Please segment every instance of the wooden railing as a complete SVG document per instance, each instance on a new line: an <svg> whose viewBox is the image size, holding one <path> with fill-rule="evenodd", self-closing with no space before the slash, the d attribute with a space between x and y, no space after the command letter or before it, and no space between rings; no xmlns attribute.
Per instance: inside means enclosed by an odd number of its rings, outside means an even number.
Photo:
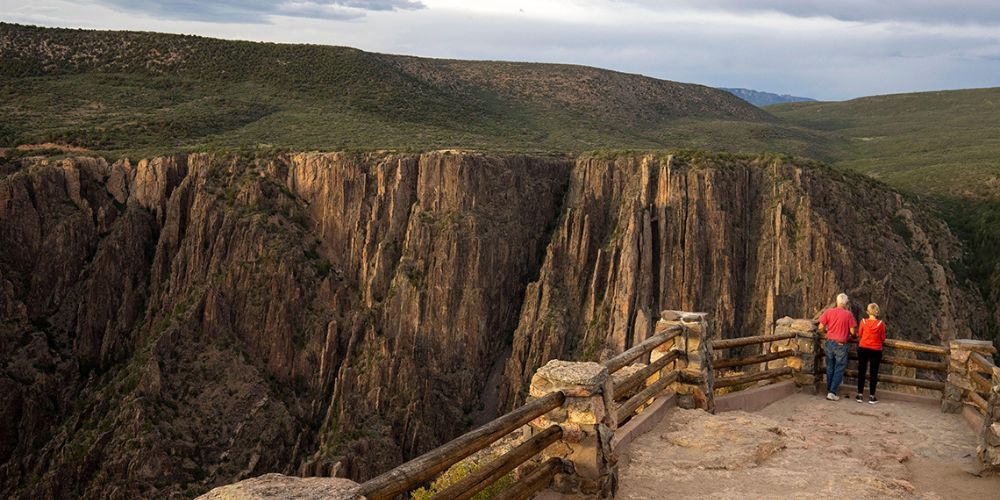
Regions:
<svg viewBox="0 0 1000 500"><path fill-rule="evenodd" d="M609 359L603 363L609 374L614 373L657 347L678 336L682 333L684 327L678 326L672 326L625 351Z"/></svg>
<svg viewBox="0 0 1000 500"><path fill-rule="evenodd" d="M461 460L486 447L534 419L562 406L566 396L560 391L551 393L531 401L513 411L362 484L359 493L371 500L386 500L407 492L431 480L438 474ZM557 426L552 426L490 463L478 469L471 475L442 492L436 498L467 498L474 495L560 438L563 431ZM522 481L508 488L519 494L509 498L521 498L520 493L530 494L543 487L559 471L561 463L547 462Z"/></svg>
<svg viewBox="0 0 1000 500"><path fill-rule="evenodd" d="M728 339L716 340L712 340L712 349L718 350L757 344L769 343L771 342L790 339L795 337L795 333L785 333L786 334L752 336Z"/></svg>
<svg viewBox="0 0 1000 500"><path fill-rule="evenodd" d="M714 351L720 353L727 349L755 345L763 345L762 354L731 358L721 357L713 361L713 368L716 372L713 388L718 389L728 388L765 380L772 380L792 376L796 370L788 366L723 376L724 371L775 361L800 355L794 347L768 352L770 343L796 338L797 333L793 331L776 334L717 340L710 342ZM889 365L920 369L947 375L948 364L946 359L934 360L918 359L914 357L883 355L882 362ZM898 351L908 351L947 357L949 351L947 347L892 339L887 339L884 343L885 348ZM944 389L945 383L941 380L895 375L882 373L879 377L881 381L894 384L905 385L940 391ZM820 334L815 354L817 361L822 360L825 354L822 346L826 339ZM859 374L855 368L845 369L845 376L856 380ZM824 366L817 362L815 368L817 377L821 377L825 372ZM849 354L849 359L857 360L857 352L853 349ZM985 385L988 381L984 378L979 382ZM856 344L856 339L850 342Z"/></svg>
<svg viewBox="0 0 1000 500"><path fill-rule="evenodd" d="M969 357L970 363L967 365L969 369L969 375L975 390L969 391L968 395L969 399L968 403L972 404L979 412L982 416L986 417L988 412L988 404L989 394L992 389L992 384L991 379L994 366L994 362L979 352L972 352ZM988 374L985 378L982 373Z"/></svg>
<svg viewBox="0 0 1000 500"><path fill-rule="evenodd" d="M731 387L763 380L768 380L793 375L793 368L786 366L778 368L761 370L756 372L725 376L716 376L714 380L714 388L718 389ZM738 358L726 358L714 360L712 366L717 373L722 370L759 364L795 356L797 353L795 349L783 349L773 352L767 352L763 354ZM719 352L727 349L752 345L769 345L774 342L796 338L796 333L792 333L786 333L717 340L711 342L712 351Z"/></svg>
<svg viewBox="0 0 1000 500"><path fill-rule="evenodd" d="M625 394L634 389L640 385L656 373L660 371L669 364L683 357L683 352L677 350L673 350L668 354L652 362L644 368L638 371L617 383L614 387L614 394Z"/></svg>
<svg viewBox="0 0 1000 500"><path fill-rule="evenodd" d="M940 361L923 360L914 358L887 355L883 354L882 359L882 364L927 370L939 373L946 374L948 369L947 358L949 351L947 347L893 339L886 339L883 343L883 349L887 348L896 351L906 351L937 355L946 358ZM879 378L880 382L916 387L943 392L945 385L945 381L922 378L915 376L904 376L880 373ZM858 369L848 368L844 373L845 377L856 381L859 375ZM849 360L857 360L858 356L855 347L858 341L850 338L849 342L852 346L849 356ZM824 358L825 352L820 348L819 356ZM821 338L822 343L827 339ZM825 374L825 369L821 371Z"/></svg>
<svg viewBox="0 0 1000 500"><path fill-rule="evenodd" d="M685 354L677 349L670 352L651 362L643 368L617 383L613 390L614 395L625 394L640 386L658 373L659 378L620 404L616 411L616 419L619 424L633 416L637 409L658 395L671 384L677 381L679 376L676 369L664 374L663 371L669 364L681 358ZM609 373L614 373L658 347L681 335L684 327L677 325L670 327L603 363Z"/></svg>
<svg viewBox="0 0 1000 500"><path fill-rule="evenodd" d="M362 484L358 493L372 500L383 500L395 498L427 483L454 464L484 449L528 423L564 405L567 395L562 391L556 391L530 401L517 409ZM471 498L515 469L531 460L552 444L563 438L563 428L553 424L486 464L478 467L468 475L433 495L434 500ZM621 404L615 413L619 420L626 420L645 402L656 397L661 391L678 378L677 372L662 373L665 367L683 356L682 352L672 351L618 382L613 389L616 393L634 390L659 372L661 377ZM507 499L528 498L549 484L555 475L568 468L562 459L553 457L544 461L522 478L499 493L496 498ZM617 371L681 334L685 328L681 326L672 326L603 363L609 374Z"/></svg>

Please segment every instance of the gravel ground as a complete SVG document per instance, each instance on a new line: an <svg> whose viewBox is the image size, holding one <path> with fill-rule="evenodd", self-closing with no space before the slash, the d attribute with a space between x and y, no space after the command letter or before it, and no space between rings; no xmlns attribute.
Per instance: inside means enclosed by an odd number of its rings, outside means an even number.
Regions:
<svg viewBox="0 0 1000 500"><path fill-rule="evenodd" d="M819 396L795 394L754 413L731 412L713 416L697 410L672 410L657 427L634 442L622 457L618 499L702 498L853 498L1000 499L1000 477L980 477L974 476L976 436L959 415L942 414L936 406L887 400L875 405L859 404L851 398L832 403Z"/></svg>

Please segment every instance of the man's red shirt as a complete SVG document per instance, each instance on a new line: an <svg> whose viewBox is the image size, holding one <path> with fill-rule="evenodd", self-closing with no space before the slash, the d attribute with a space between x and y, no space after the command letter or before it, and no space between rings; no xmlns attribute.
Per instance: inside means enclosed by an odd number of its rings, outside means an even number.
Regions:
<svg viewBox="0 0 1000 500"><path fill-rule="evenodd" d="M842 343L846 343L849 337L850 329L856 327L857 323L852 313L843 308L835 307L825 311L819 320L820 324L825 325L827 339Z"/></svg>

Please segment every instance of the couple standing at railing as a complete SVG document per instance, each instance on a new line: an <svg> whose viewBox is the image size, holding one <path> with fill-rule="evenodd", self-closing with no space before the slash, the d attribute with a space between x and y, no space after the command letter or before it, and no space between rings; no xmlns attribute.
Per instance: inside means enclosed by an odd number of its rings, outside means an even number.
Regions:
<svg viewBox="0 0 1000 500"><path fill-rule="evenodd" d="M841 292L836 298L836 307L827 309L819 319L819 331L826 333L825 351L826 361L827 399L833 401L840 399L837 393L843 379L848 357L848 342L851 337L858 336L858 369L856 402L864 402L863 396L866 374L869 369L869 404L877 404L876 390L882 354L882 347L886 337L884 322L878 318L880 312L878 304L870 303L866 309L868 317L860 321L860 327L853 314L848 309L849 297Z"/></svg>

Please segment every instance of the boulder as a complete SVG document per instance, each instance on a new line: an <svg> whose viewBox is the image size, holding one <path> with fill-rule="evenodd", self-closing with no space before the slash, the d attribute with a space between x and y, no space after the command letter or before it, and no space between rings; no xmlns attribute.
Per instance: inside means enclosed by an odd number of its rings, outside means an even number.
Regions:
<svg viewBox="0 0 1000 500"><path fill-rule="evenodd" d="M224 486L218 487L197 498L205 500L255 500L295 498L301 500L345 500L362 498L357 492L360 485L351 480L340 478L312 477L306 478L286 476L281 474L271 473Z"/></svg>

